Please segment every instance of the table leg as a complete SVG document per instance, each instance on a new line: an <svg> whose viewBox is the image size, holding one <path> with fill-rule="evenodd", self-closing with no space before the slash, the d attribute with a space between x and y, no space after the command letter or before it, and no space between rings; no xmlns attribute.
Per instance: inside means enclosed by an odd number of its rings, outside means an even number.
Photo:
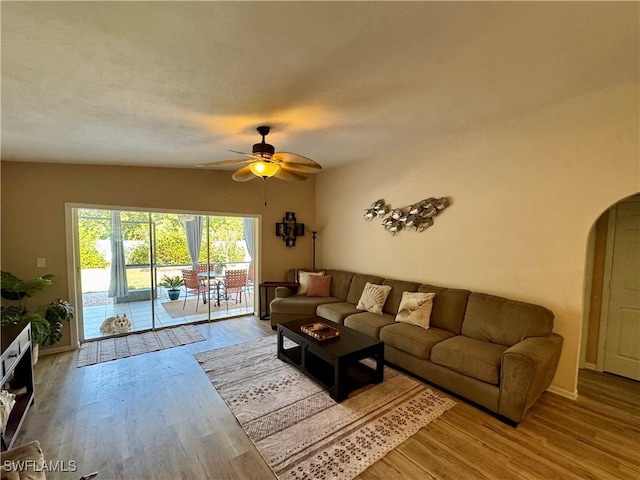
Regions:
<svg viewBox="0 0 640 480"><path fill-rule="evenodd" d="M260 319L263 320L268 319L269 314L268 310L267 287L262 287L258 290L260 290ZM265 305L263 310L263 300Z"/></svg>
<svg viewBox="0 0 640 480"><path fill-rule="evenodd" d="M380 344L376 349L377 350L375 355L376 363L376 372L374 380L374 383L382 383L384 374L384 344Z"/></svg>
<svg viewBox="0 0 640 480"><path fill-rule="evenodd" d="M346 399L348 395L347 376L348 362L344 360L338 359L334 367L334 388L330 391L330 395L336 402L340 402L345 399Z"/></svg>

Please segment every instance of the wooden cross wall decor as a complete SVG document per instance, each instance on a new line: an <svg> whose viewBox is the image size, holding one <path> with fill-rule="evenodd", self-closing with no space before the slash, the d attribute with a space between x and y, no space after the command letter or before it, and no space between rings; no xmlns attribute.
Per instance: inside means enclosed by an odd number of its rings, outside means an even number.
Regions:
<svg viewBox="0 0 640 480"><path fill-rule="evenodd" d="M295 212L285 212L282 223L276 223L276 236L281 236L287 247L294 247L298 236L304 236L304 224L296 222Z"/></svg>

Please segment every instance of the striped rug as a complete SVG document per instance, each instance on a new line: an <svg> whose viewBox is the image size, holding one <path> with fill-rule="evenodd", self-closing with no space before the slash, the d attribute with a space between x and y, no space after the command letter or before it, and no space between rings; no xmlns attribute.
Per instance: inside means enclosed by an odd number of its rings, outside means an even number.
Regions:
<svg viewBox="0 0 640 480"><path fill-rule="evenodd" d="M455 402L412 378L385 366L383 383L364 387L352 393L342 403L335 403L324 389L293 367L276 358L276 335L251 342L195 354L196 358L245 431L278 479L352 479L401 443L453 406Z"/></svg>
<svg viewBox="0 0 640 480"><path fill-rule="evenodd" d="M171 328L110 338L97 341L86 342L81 346L78 359L77 367L81 367L141 354L198 342L206 339L194 325L185 325Z"/></svg>

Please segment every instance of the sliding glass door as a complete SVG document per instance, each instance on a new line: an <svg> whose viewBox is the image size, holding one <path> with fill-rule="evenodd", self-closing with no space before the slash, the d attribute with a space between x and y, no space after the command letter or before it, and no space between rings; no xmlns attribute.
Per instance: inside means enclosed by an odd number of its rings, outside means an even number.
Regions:
<svg viewBox="0 0 640 480"><path fill-rule="evenodd" d="M149 212L73 207L77 243L75 264L76 278L82 301L79 317L81 324L81 341L194 322L207 321L254 313L253 280L255 251L254 242L255 219L229 216L160 212Z"/></svg>

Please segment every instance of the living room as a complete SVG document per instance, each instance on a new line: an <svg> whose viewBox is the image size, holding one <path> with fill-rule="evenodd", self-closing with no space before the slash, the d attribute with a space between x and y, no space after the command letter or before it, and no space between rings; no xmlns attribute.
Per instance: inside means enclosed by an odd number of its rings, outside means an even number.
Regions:
<svg viewBox="0 0 640 480"><path fill-rule="evenodd" d="M312 266L311 228L317 229L316 265L487 293L541 305L555 313L554 330L565 339L549 402L564 408L580 399L579 376L585 354L589 240L599 217L617 203L640 192L640 152L638 103L639 40L638 3L359 3L140 3L110 5L106 3L2 2L2 269L28 279L49 272L57 278L42 299L69 298L73 292L65 204L259 216L261 224L259 281L283 280L289 269ZM151 360L138 359L124 366L75 369L76 330L71 326L35 367L37 400L24 429L24 439L54 438L53 425L43 420L49 411L62 424L61 407L75 420L51 458L69 459L92 455L102 443L90 430L107 433L96 417L84 419L81 407L89 403L107 419L123 390L101 391L112 375L131 378L127 385L137 389L134 378L188 357L168 350ZM228 149L245 150L258 141L255 126L273 124L269 142L318 161L324 171L298 183L274 179L234 182L232 169L197 169L196 164L233 158ZM189 405L199 411L214 406L219 413L201 412L209 423L219 420L230 429L215 437L224 452L218 460L238 478L248 477L253 467L266 479L271 473L217 395L208 392ZM365 222L363 212L381 197L395 209L430 197L449 197L451 204L427 231L390 234L377 221ZM273 333L259 320L250 317L238 326L205 325L206 347L235 342ZM287 210L308 226L291 249L272 230ZM181 442L206 456L206 447L196 442L198 421L190 418L183 423L168 421ZM473 421L506 435L520 436L523 425L511 431L487 415ZM111 442L120 465L136 456ZM127 475L109 469L103 453L100 479ZM159 461L163 451L139 452L145 461ZM140 384L147 394L162 380L156 376ZM180 472L169 466L155 478L175 478ZM155 395L174 396L169 385L161 385ZM47 258L47 269L36 268L36 258ZM464 432L463 420L445 432ZM473 407L463 405L460 419L471 415ZM76 396L72 403L64 403L59 396ZM189 355L205 348L190 346ZM157 408L168 416L167 403Z"/></svg>

